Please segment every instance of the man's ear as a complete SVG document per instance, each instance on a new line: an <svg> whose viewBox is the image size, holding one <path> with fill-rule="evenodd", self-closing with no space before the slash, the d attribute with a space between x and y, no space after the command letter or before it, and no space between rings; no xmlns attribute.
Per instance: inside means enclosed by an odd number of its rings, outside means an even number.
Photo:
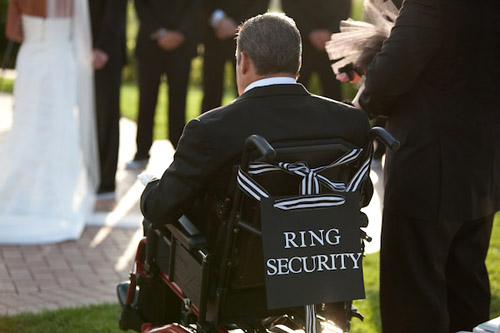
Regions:
<svg viewBox="0 0 500 333"><path fill-rule="evenodd" d="M296 76L296 80L298 80L300 73L299 75L300 71L300 70L302 66L302 57L299 58L299 63L298 70Z"/></svg>
<svg viewBox="0 0 500 333"><path fill-rule="evenodd" d="M241 52L240 55L240 67L242 74L246 74L248 71L250 67L250 62L251 60L246 52Z"/></svg>

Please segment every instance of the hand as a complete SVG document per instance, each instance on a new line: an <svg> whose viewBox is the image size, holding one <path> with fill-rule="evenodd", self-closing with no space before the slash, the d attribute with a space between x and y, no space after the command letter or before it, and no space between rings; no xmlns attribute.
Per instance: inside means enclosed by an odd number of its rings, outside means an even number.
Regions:
<svg viewBox="0 0 500 333"><path fill-rule="evenodd" d="M224 17L219 20L215 29L215 33L217 37L218 38L222 40L232 38L234 38L237 32L237 25L234 20L228 17Z"/></svg>
<svg viewBox="0 0 500 333"><path fill-rule="evenodd" d="M166 51L170 51L176 49L181 46L185 39L184 35L181 32L172 30L168 30L167 32L157 39L158 46L164 50Z"/></svg>
<svg viewBox="0 0 500 333"><path fill-rule="evenodd" d="M361 76L355 71L351 71L351 74L353 78L351 79L347 73L343 72L340 73L336 75L336 79L341 82L349 82L356 83L360 81L361 80Z"/></svg>
<svg viewBox="0 0 500 333"><path fill-rule="evenodd" d="M315 48L319 51L325 52L325 46L326 42L330 40L332 33L332 32L326 29L317 29L311 31L308 36L309 40L313 46Z"/></svg>
<svg viewBox="0 0 500 333"><path fill-rule="evenodd" d="M145 186L149 183L154 181L158 180L158 178L151 174L144 172L140 174L137 177L141 183Z"/></svg>
<svg viewBox="0 0 500 333"><path fill-rule="evenodd" d="M109 57L107 53L99 49L94 49L92 54L93 60L93 62L92 60L94 70L99 70L105 67L109 59Z"/></svg>

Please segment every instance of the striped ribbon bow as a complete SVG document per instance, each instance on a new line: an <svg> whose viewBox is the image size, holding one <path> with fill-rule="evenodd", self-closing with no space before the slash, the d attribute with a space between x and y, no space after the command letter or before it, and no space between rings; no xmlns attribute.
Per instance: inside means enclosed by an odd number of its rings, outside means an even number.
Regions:
<svg viewBox="0 0 500 333"><path fill-rule="evenodd" d="M285 210L319 208L338 206L343 204L345 200L342 196L335 194L327 194L319 195L321 184L334 192L356 192L369 169L369 158L364 161L362 165L356 172L352 179L347 183L332 181L320 174L324 170L352 162L358 158L362 154L362 149L352 149L346 153L334 162L328 165L314 168L309 168L305 162L298 162L292 163L280 162L276 164L271 164L262 162L250 163L248 173L244 172L241 168L238 169L237 180L239 188L249 196L259 201L263 198L269 198L270 196L268 192L250 176L271 172L282 171L302 177L298 196L276 201L274 208Z"/></svg>

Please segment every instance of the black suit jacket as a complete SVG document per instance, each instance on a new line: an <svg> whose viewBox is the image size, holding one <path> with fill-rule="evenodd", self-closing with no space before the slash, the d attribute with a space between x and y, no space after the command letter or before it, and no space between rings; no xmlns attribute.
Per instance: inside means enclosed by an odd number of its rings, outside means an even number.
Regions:
<svg viewBox="0 0 500 333"><path fill-rule="evenodd" d="M350 13L351 5L351 0L282 0L282 7L284 12L289 16L293 18L296 23L298 28L303 36L303 40L308 42L307 36L312 30L323 29L330 30L332 33L339 32L339 25L340 21L348 18Z"/></svg>
<svg viewBox="0 0 500 333"><path fill-rule="evenodd" d="M276 85L255 88L243 94L230 104L210 111L189 122L185 128L172 163L162 176L161 180L148 184L141 198L141 209L146 219L155 225L162 225L175 222L182 214L186 213L197 197L207 191L225 195L228 179L233 162L242 151L245 139L252 134L259 134L271 142L287 139L314 139L338 137L360 146L369 128L369 122L365 114L344 104L328 99L312 95L300 84Z"/></svg>
<svg viewBox="0 0 500 333"><path fill-rule="evenodd" d="M125 60L126 49L125 51L126 39L125 32L127 0L89 0L89 8L91 21L93 41L93 47L103 50L105 52L111 57L121 56L123 61Z"/></svg>
<svg viewBox="0 0 500 333"><path fill-rule="evenodd" d="M156 41L151 39L151 35L162 27L168 30L176 30L184 34L185 40L179 49L187 50L194 56L199 35L199 25L201 10L201 0L172 0L168 1L162 0L134 0L135 6L140 25L137 37L137 41L136 54L141 57L146 56L152 52L160 53L163 52L158 46Z"/></svg>
<svg viewBox="0 0 500 333"><path fill-rule="evenodd" d="M366 88L360 99L361 106L372 114L388 116L387 129L401 141L401 149L394 153L389 152L387 157L385 207L395 213L419 219L451 219L470 220L491 214L500 208L500 105L498 101L500 90L498 54L491 51L500 49L500 6L498 1L486 1L476 2L453 0L406 0L390 36L368 69L366 77Z"/></svg>

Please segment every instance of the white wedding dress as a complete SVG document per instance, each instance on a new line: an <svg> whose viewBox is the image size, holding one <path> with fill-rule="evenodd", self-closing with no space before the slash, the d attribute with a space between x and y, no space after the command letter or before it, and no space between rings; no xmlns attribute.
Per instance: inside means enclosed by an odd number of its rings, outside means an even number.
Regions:
<svg viewBox="0 0 500 333"><path fill-rule="evenodd" d="M47 18L22 15L24 41L19 52L16 65L17 73L14 90L13 126L0 147L0 244L36 244L78 239L84 227L86 218L93 210L94 190L86 170L81 144L77 103L78 79L78 66L72 41L73 17Z"/></svg>

